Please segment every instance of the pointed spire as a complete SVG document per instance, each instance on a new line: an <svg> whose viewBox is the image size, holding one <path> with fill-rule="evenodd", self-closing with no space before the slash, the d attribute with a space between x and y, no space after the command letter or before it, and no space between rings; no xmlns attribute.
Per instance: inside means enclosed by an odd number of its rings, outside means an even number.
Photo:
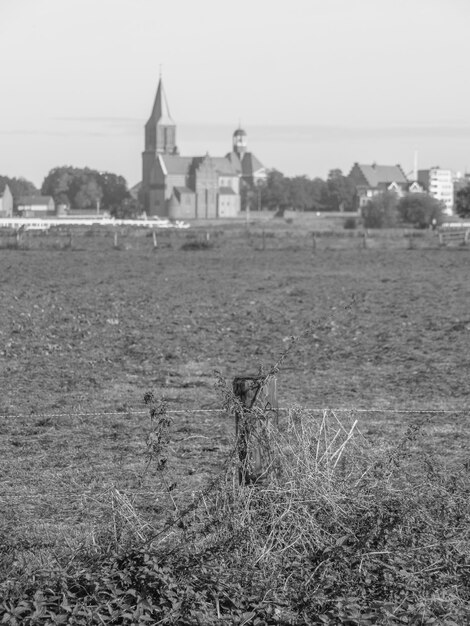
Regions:
<svg viewBox="0 0 470 626"><path fill-rule="evenodd" d="M177 152L176 141L176 125L170 113L161 75L161 66L160 69L160 76L156 95L150 117L145 126L145 151L156 151L159 153L173 154Z"/></svg>
<svg viewBox="0 0 470 626"><path fill-rule="evenodd" d="M167 99L163 84L161 73L161 65L160 67L160 75L157 92L149 122L158 123L165 125L175 125L170 113Z"/></svg>

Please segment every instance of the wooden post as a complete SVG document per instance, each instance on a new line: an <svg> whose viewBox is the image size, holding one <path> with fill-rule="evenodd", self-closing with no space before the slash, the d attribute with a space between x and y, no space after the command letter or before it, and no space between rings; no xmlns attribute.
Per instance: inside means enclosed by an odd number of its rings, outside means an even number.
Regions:
<svg viewBox="0 0 470 626"><path fill-rule="evenodd" d="M72 249L73 243L73 238L72 229L70 229L68 235L69 233L69 237L68 246L71 250Z"/></svg>
<svg viewBox="0 0 470 626"><path fill-rule="evenodd" d="M262 250L264 251L266 249L265 232L263 228L262 235Z"/></svg>
<svg viewBox="0 0 470 626"><path fill-rule="evenodd" d="M157 249L157 238L156 231L154 230L152 231L153 247L155 249Z"/></svg>
<svg viewBox="0 0 470 626"><path fill-rule="evenodd" d="M114 248L117 249L118 247L118 233L116 229L114 232Z"/></svg>
<svg viewBox="0 0 470 626"><path fill-rule="evenodd" d="M210 240L210 234L207 230L205 236L206 242L209 242Z"/></svg>
<svg viewBox="0 0 470 626"><path fill-rule="evenodd" d="M367 230L364 230L363 232L362 245L363 249L366 249L367 247Z"/></svg>
<svg viewBox="0 0 470 626"><path fill-rule="evenodd" d="M240 485L253 484L269 471L271 464L269 444L266 440L266 427L270 419L274 418L274 424L278 426L278 413L276 379L271 376L267 381L264 377L238 376L233 381L233 393L239 400L241 405L235 412L235 429L237 440L239 463L238 479Z"/></svg>
<svg viewBox="0 0 470 626"><path fill-rule="evenodd" d="M316 252L317 247L317 243L316 234L314 231L312 234L312 248L313 252Z"/></svg>

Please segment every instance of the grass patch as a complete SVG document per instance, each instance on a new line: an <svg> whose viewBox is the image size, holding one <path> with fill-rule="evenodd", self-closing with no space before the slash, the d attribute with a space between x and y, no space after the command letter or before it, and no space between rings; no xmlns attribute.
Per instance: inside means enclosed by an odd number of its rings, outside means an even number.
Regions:
<svg viewBox="0 0 470 626"><path fill-rule="evenodd" d="M55 554L56 564L48 569L25 567L19 563L13 546L4 543L2 592L4 621L11 624L224 624L463 624L470 618L469 568L470 476L467 466L451 471L420 451L419 439L426 436L426 422L413 423L392 447L372 447L352 419L340 419L333 410L314 414L295 406L288 411L278 428L266 426L263 445L270 450L271 466L262 479L251 486L239 486L236 441L226 458L223 471L189 500L173 480L168 451L171 444L165 405L147 396L153 426L148 434L145 472L154 464L167 505L163 518L149 520L116 488L100 499L102 514L90 545Z"/></svg>

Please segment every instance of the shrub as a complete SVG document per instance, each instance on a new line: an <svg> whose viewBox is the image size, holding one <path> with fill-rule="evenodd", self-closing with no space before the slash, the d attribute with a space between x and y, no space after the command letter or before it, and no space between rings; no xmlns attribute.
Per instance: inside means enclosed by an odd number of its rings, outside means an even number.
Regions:
<svg viewBox="0 0 470 626"><path fill-rule="evenodd" d="M207 250L213 248L213 244L210 240L206 240L190 239L182 244L181 247L182 250Z"/></svg>
<svg viewBox="0 0 470 626"><path fill-rule="evenodd" d="M388 228L396 226L398 218L397 205L397 197L395 193L386 191L372 198L362 210L363 223L365 228Z"/></svg>
<svg viewBox="0 0 470 626"><path fill-rule="evenodd" d="M352 230L357 228L357 223L355 218L353 217L348 217L344 222L343 227L344 229L348 229Z"/></svg>
<svg viewBox="0 0 470 626"><path fill-rule="evenodd" d="M397 208L401 219L405 222L413 225L418 228L428 228L432 223L434 219L438 225L442 222L442 206L439 201L424 193L412 193L403 197L399 200Z"/></svg>

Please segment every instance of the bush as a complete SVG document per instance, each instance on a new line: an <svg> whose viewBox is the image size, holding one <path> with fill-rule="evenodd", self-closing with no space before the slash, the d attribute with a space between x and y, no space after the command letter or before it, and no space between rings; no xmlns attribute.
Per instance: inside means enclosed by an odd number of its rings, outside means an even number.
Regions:
<svg viewBox="0 0 470 626"><path fill-rule="evenodd" d="M181 247L182 250L207 250L213 248L213 244L210 240L206 240L190 239L182 244Z"/></svg>
<svg viewBox="0 0 470 626"><path fill-rule="evenodd" d="M398 199L395 193L386 191L372 198L362 210L363 222L365 228L388 228L396 226L398 220L397 203Z"/></svg>
<svg viewBox="0 0 470 626"><path fill-rule="evenodd" d="M418 228L429 228L434 219L438 225L442 222L442 206L440 202L434 198L423 193L411 193L401 198L398 203L398 212L402 220L406 223L411 224Z"/></svg>
<svg viewBox="0 0 470 626"><path fill-rule="evenodd" d="M343 229L353 230L357 228L357 223L355 218L353 217L348 217L344 222Z"/></svg>

